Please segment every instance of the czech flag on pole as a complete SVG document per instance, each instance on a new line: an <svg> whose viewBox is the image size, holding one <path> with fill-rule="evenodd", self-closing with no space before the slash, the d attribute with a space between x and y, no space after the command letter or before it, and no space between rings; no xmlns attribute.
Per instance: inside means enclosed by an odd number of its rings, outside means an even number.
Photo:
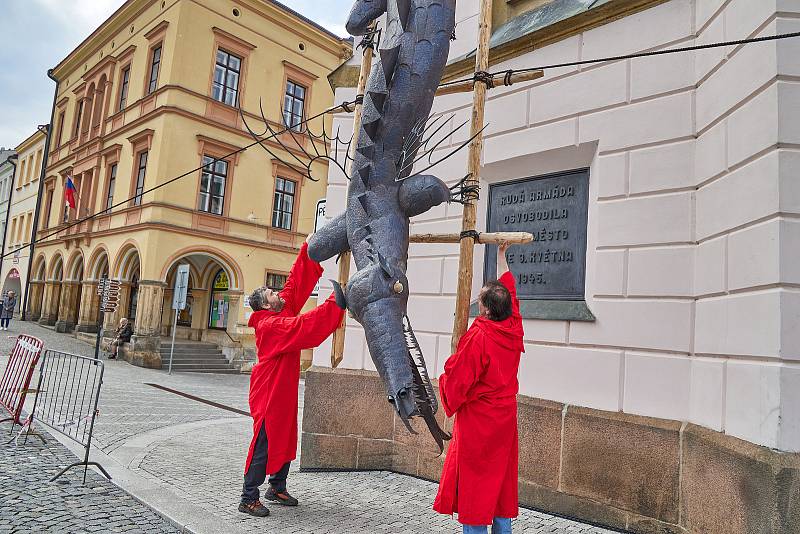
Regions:
<svg viewBox="0 0 800 534"><path fill-rule="evenodd" d="M76 207L76 201L75 199L77 191L71 177L67 177L65 189L65 195L66 203L70 208L75 209Z"/></svg>

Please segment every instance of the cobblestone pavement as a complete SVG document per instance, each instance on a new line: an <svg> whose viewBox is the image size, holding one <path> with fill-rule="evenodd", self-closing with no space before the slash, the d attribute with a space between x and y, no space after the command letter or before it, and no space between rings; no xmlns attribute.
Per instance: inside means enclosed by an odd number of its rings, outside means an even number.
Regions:
<svg viewBox="0 0 800 534"><path fill-rule="evenodd" d="M99 407L100 413L95 429L95 444L134 475L158 488L149 493L167 493L171 501L190 504L215 520L218 525L203 532L245 532L255 530L267 533L409 533L460 532L458 524L451 518L436 514L431 510L436 484L387 472L345 473L302 473L298 471L299 462L293 463L289 481L290 491L302 501L298 508L272 507L272 517L265 519L252 518L236 512L241 488L243 464L251 434L251 419L151 387L148 383L157 384L242 410L247 410L248 376L235 375L175 374L169 377L165 372L136 368L124 362L108 361ZM514 525L514 532L528 534L611 534L607 530L528 510L522 510ZM92 354L92 346L41 327L17 322L7 336L0 337L0 353L7 355L18 329L45 340L45 347L86 355ZM153 528L147 515L142 515L144 524L136 524L141 529ZM0 481L0 499L4 498L3 485ZM94 474L90 488L100 479ZM6 365L4 356L0 370ZM301 383L301 412L303 391ZM150 503L145 492L144 501Z"/></svg>
<svg viewBox="0 0 800 534"><path fill-rule="evenodd" d="M181 531L97 473L88 471L86 486L82 484L83 469L72 469L55 483L50 483L49 479L75 460L74 456L55 440L49 438L46 445L35 439L29 439L27 445L15 447L13 443L5 444L10 424L4 422L0 427L0 484L0 533L23 532L81 533L88 532L177 533Z"/></svg>

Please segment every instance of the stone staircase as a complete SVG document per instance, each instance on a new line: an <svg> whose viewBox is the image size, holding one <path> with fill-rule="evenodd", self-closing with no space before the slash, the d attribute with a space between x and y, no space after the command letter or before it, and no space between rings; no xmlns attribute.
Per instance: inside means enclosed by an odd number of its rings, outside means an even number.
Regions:
<svg viewBox="0 0 800 534"><path fill-rule="evenodd" d="M227 374L238 374L240 371L230 364L216 344L181 340L176 340L174 350L172 372L185 372ZM167 370L169 366L171 339L162 339L160 349L163 370Z"/></svg>

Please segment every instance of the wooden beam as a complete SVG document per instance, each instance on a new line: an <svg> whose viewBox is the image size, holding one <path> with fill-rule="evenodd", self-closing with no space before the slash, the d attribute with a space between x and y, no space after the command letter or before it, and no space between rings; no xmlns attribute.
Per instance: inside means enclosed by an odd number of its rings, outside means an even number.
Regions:
<svg viewBox="0 0 800 534"><path fill-rule="evenodd" d="M464 238L460 243L460 255L455 315L451 347L452 353L456 352L459 340L466 330L469 317L469 311L473 277L474 243ZM479 185L479 175L483 142L482 130L484 126L484 121L487 87L486 83L474 83L471 135L475 137L469 147L467 185ZM492 26L492 0L482 0L479 24L479 41L476 56L476 72L487 72L489 68L489 55ZM476 205L473 199L464 204L462 220L462 231L474 231L476 220Z"/></svg>
<svg viewBox="0 0 800 534"><path fill-rule="evenodd" d="M518 73L513 73L507 81L503 75L498 75L493 77L493 81L497 84L493 88L508 86L518 83L535 80L544 76L544 71L539 70L535 71ZM475 80L467 80L457 84L441 86L436 92L436 96L446 95L450 94L470 92L474 90Z"/></svg>
<svg viewBox="0 0 800 534"><path fill-rule="evenodd" d="M348 316L345 315L340 325L334 333L332 342L331 361L332 368L336 368L343 360L346 321ZM357 95L364 95L367 81L371 70L374 50L371 46L364 50L360 71L357 89ZM353 136L350 149L351 162L347 170L348 177L352 174L355 157L355 150L358 144L360 132L363 107L363 103L356 105L354 112ZM344 287L349 280L350 274L351 253L349 251L342 254L339 260L338 282ZM370 27L369 32L374 31L377 23L373 23Z"/></svg>
<svg viewBox="0 0 800 534"><path fill-rule="evenodd" d="M482 244L498 244L502 242L506 242L510 244L525 244L534 241L533 234L525 232L497 232L493 233L479 233L477 243ZM415 234L410 236L410 242L415 243L461 243L461 238L460 234Z"/></svg>

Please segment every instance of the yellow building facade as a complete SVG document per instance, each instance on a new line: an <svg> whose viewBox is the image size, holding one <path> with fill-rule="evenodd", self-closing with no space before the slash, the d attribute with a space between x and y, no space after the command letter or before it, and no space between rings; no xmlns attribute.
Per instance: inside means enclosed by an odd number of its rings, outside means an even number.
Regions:
<svg viewBox="0 0 800 534"><path fill-rule="evenodd" d="M254 144L242 120L264 131L260 108L276 131L287 121L302 131L301 121L332 106L333 94L326 77L352 52L349 44L276 2L257 0L129 0L51 72L58 84L48 165L40 202L39 243L34 254L28 309L31 318L62 331L96 332L99 314L96 284L103 276L123 282L118 311L105 314L105 327L112 328L122 316L133 320L135 333L127 355L136 364L160 368L159 341L172 332L172 289L178 264L190 265L188 305L178 316L177 338L217 343L231 359L252 354L252 335L246 324L249 312L242 295L263 284L280 287L304 238L314 229L316 202L325 196L327 165L323 159L313 163L311 181L293 164L302 153L289 135L283 134L286 147L271 139L263 142L275 156ZM66 181L74 183L77 208L66 207ZM312 130L320 130L328 118L311 121Z"/></svg>
<svg viewBox="0 0 800 534"><path fill-rule="evenodd" d="M30 248L26 246L31 241L42 165L44 160L45 141L46 137L44 128L38 129L15 148L17 155L17 169L13 180L8 217L8 226L3 253L5 257L1 263L0 276L3 294L10 290L16 291L18 305L14 315L19 315L22 309L30 256Z"/></svg>

